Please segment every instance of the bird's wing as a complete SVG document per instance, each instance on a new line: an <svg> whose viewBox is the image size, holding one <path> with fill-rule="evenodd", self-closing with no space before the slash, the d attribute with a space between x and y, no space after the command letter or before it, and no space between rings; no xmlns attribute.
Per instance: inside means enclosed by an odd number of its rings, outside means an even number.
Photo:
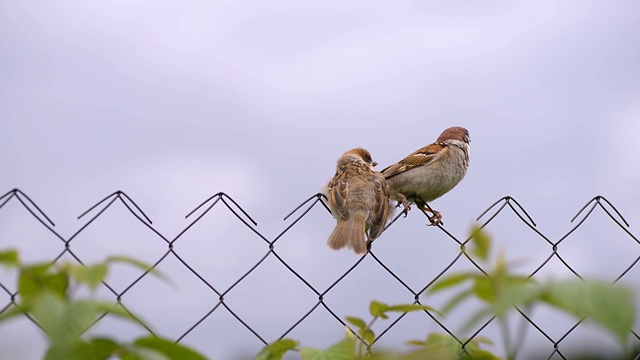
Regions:
<svg viewBox="0 0 640 360"><path fill-rule="evenodd" d="M448 151L446 143L433 143L418 150L409 155L397 163L382 170L382 173L386 179L390 178L411 169L438 161L446 151Z"/></svg>
<svg viewBox="0 0 640 360"><path fill-rule="evenodd" d="M372 240L378 237L383 231L389 212L389 208L390 192L386 180L381 176L377 176L371 183L374 188L374 199L372 211L372 223L369 234Z"/></svg>
<svg viewBox="0 0 640 360"><path fill-rule="evenodd" d="M349 213L347 203L348 196L349 192L349 188L348 181L343 178L333 178L328 187L329 199L330 203L340 214L344 220L349 219Z"/></svg>

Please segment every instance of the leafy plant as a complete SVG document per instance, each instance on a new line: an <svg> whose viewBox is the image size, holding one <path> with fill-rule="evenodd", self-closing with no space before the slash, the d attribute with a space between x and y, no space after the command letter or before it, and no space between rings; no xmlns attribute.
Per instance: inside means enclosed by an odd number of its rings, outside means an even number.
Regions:
<svg viewBox="0 0 640 360"><path fill-rule="evenodd" d="M347 317L346 319L355 329L355 335L348 326L346 338L326 349L322 350L305 347L298 347L299 343L290 339L282 339L268 345L257 355L256 360L281 360L287 351L299 351L303 360L341 360L364 359L368 357L383 360L415 360L428 358L433 359L477 359L494 360L498 358L480 348L481 343L489 343L487 339L478 339L470 341L463 347L460 342L446 334L432 334L424 341L410 340L409 344L415 345L420 348L407 354L402 354L391 352L373 352L370 348L377 337L371 328L376 321L389 318L389 313L403 313L426 310L438 313L431 307L420 304L408 304L390 305L373 300L368 308L373 318L368 322L359 317Z"/></svg>
<svg viewBox="0 0 640 360"><path fill-rule="evenodd" d="M429 293L434 293L451 288L462 288L448 303L442 311L447 315L465 300L475 297L486 305L469 318L463 329L467 330L492 316L496 316L500 325L508 359L515 359L518 349L516 345L521 343L523 338L512 340L506 317L518 308L529 308L537 304L545 304L558 310L575 316L580 320L590 321L600 326L618 339L622 347L626 347L626 342L636 316L632 289L599 280L586 281L581 279L537 281L527 276L515 274L511 266L505 259L504 254L500 253L495 263L487 274L476 272L466 272L451 274L440 279L429 289ZM472 232L472 240L469 252L482 262L487 262L491 247L491 239L477 227ZM469 288L462 286L470 282Z"/></svg>
<svg viewBox="0 0 640 360"><path fill-rule="evenodd" d="M457 293L446 303L441 313L428 306L417 304L389 305L375 301L371 302L369 310L373 318L368 322L356 317L346 317L346 321L355 328L355 336L348 327L346 338L325 350L321 350L299 347L299 343L290 339L282 339L266 346L257 356L257 360L279 360L289 351L299 351L303 360L344 360L369 358L383 360L416 360L423 359L446 360L466 360L470 359L489 360L499 360L498 356L482 348L482 345L492 343L489 339L478 337L470 339L456 339L451 334L431 333L424 341L412 340L407 343L419 347L409 353L377 352L370 348L376 338L371 326L379 319L387 319L390 312L430 311L445 316L456 310L465 301L472 298L479 299L484 306L475 313L470 315L463 327L463 332L494 316L500 325L507 359L515 359L523 338L512 339L507 319L516 309L529 308L539 304L545 304L563 312L573 315L579 320L590 321L600 326L619 340L623 349L636 316L633 293L629 288L597 280L587 281L581 279L537 281L527 276L515 273L513 264L508 263L503 253L499 253L494 264L489 263L492 246L490 237L479 228L473 228L470 245L462 248L466 255L480 261L490 270L486 273L479 271L459 272L442 277L429 288L428 295L450 289L458 289Z"/></svg>
<svg viewBox="0 0 640 360"><path fill-rule="evenodd" d="M300 346L300 342L290 339L281 339L265 346L256 357L257 360L280 360L290 351L298 352L303 360L358 360L368 358L383 360L407 360L430 359L440 360L461 359L497 360L501 358L482 348L491 340L480 337L458 339L449 334L433 333L427 335L425 340L411 340L406 343L417 347L408 352L379 351L371 347L377 339L372 327L377 321L388 319L391 313L426 311L444 316L458 309L462 303L472 298L478 299L484 305L475 313L470 315L463 327L463 332L492 317L500 324L507 360L515 359L523 337L512 339L507 318L517 309L529 309L538 305L546 305L574 316L579 320L593 322L615 337L624 349L636 316L633 293L629 288L597 280L587 281L579 279L538 281L514 271L514 266L500 252L493 263L489 262L492 246L490 237L476 227L472 232L470 245L461 249L469 257L484 264L488 271L462 272L446 275L429 287L428 295L447 290L457 291L440 312L419 303L391 305L373 300L368 308L372 318L368 321L357 317L346 317L347 331L345 338L324 350ZM94 360L118 358L125 360L206 359L202 355L189 348L166 339L152 336L142 337L129 342L121 342L105 337L89 337L85 333L100 317L109 314L141 326L147 326L121 306L93 298L75 298L72 289L84 286L93 291L104 281L112 264L123 263L148 271L150 266L126 257L109 257L105 261L89 265L66 263L42 264L23 264L15 250L0 252L0 265L18 272L18 301L0 312L0 325L18 316L27 315L42 328L47 337L49 346L44 359ZM154 275L163 276L154 270Z"/></svg>
<svg viewBox="0 0 640 360"><path fill-rule="evenodd" d="M169 340L152 336L139 338L130 343L121 343L109 338L99 337L87 338L82 334L101 317L107 313L142 326L141 321L120 306L93 298L83 299L76 299L71 296L71 290L75 288L85 286L92 290L96 289L107 276L110 265L114 263L125 263L147 271L149 266L130 258L117 256L109 257L103 262L85 266L71 263L49 264L44 263L28 265L21 264L17 250L0 251L0 265L17 270L19 302L0 313L0 324L18 316L27 315L43 330L48 339L49 346L45 355L46 360L98 360L116 357L125 360L160 360L173 359L200 360L206 358L193 350ZM153 271L155 275L162 276L157 272Z"/></svg>

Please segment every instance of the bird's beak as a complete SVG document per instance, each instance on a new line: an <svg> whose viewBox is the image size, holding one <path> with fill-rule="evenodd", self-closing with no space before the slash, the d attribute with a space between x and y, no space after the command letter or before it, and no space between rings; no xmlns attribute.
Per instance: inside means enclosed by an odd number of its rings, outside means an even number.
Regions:
<svg viewBox="0 0 640 360"><path fill-rule="evenodd" d="M374 167L378 165L378 163L374 161L370 164Z"/></svg>

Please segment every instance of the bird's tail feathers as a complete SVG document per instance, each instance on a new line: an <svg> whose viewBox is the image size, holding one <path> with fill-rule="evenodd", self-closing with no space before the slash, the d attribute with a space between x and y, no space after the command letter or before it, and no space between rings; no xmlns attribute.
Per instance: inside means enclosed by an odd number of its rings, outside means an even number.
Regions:
<svg viewBox="0 0 640 360"><path fill-rule="evenodd" d="M352 214L348 220L339 220L328 240L328 244L332 249L337 250L346 247L353 249L354 252L361 254L366 252L365 225L365 220L364 216L357 214Z"/></svg>

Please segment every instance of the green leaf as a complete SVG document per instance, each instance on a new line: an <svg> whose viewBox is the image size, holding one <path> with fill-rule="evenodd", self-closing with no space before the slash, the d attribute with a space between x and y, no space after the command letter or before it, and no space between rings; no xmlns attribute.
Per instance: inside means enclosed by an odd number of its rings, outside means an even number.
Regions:
<svg viewBox="0 0 640 360"><path fill-rule="evenodd" d="M464 272L442 277L426 290L430 293L433 293L453 287L465 281L474 279L476 275L472 273L468 272Z"/></svg>
<svg viewBox="0 0 640 360"><path fill-rule="evenodd" d="M264 347L256 357L255 360L278 360L282 359L286 352L294 349L298 346L298 342L290 339L280 339Z"/></svg>
<svg viewBox="0 0 640 360"><path fill-rule="evenodd" d="M479 276L475 278L473 286L473 292L479 299L484 301L490 304L495 302L495 298L500 295L496 293L498 290L495 286L500 279L493 279L489 277L483 276Z"/></svg>
<svg viewBox="0 0 640 360"><path fill-rule="evenodd" d="M399 305L394 305L390 306L385 310L388 312L400 312L404 313L418 311L425 311L423 310L434 312L439 314L439 312L435 309L429 306L420 304L397 304Z"/></svg>
<svg viewBox="0 0 640 360"><path fill-rule="evenodd" d="M410 340L406 342L406 343L410 345L421 346L425 346L426 342L423 340Z"/></svg>
<svg viewBox="0 0 640 360"><path fill-rule="evenodd" d="M156 268L151 265L139 260L129 257L125 256L113 255L115 256L110 256L106 259L105 264L109 265L112 263L121 263L130 265L149 273L174 286L175 285L170 278L165 275Z"/></svg>
<svg viewBox="0 0 640 360"><path fill-rule="evenodd" d="M108 257L104 262L108 264L115 263L122 263L131 265L145 271L150 270L153 266L144 262L131 257L119 255L113 255Z"/></svg>
<svg viewBox="0 0 640 360"><path fill-rule="evenodd" d="M14 249L4 251L0 252L0 265L3 265L9 268L19 266L20 264L19 258L18 251Z"/></svg>
<svg viewBox="0 0 640 360"><path fill-rule="evenodd" d="M327 358L324 352L324 351L318 349L310 348L302 348L300 349L301 355L303 360L326 360ZM351 360L351 358L345 358L345 360L347 359Z"/></svg>
<svg viewBox="0 0 640 360"><path fill-rule="evenodd" d="M142 347L152 349L164 355L169 359L174 360L207 360L204 356L184 345L179 344L169 340L162 338L152 336L150 337L139 338L133 342L136 347Z"/></svg>
<svg viewBox="0 0 640 360"><path fill-rule="evenodd" d="M360 333L360 334L367 345L371 345L375 339L375 335L373 331L370 329L368 328L364 328Z"/></svg>
<svg viewBox="0 0 640 360"><path fill-rule="evenodd" d="M67 265L66 268L73 278L79 283L83 283L88 285L90 289L94 289L99 286L106 276L108 271L107 265L103 263L100 263L86 266L82 265Z"/></svg>
<svg viewBox="0 0 640 360"><path fill-rule="evenodd" d="M462 360L501 360L502 358L486 350L482 349L468 349L468 352L464 354L459 358Z"/></svg>
<svg viewBox="0 0 640 360"><path fill-rule="evenodd" d="M473 286L473 293L480 299L487 303L498 316L504 316L516 306L524 306L540 298L540 292L539 287L534 280L523 276L510 275L504 267L488 276L477 276Z"/></svg>
<svg viewBox="0 0 640 360"><path fill-rule="evenodd" d="M459 341L447 334L442 334L434 333L429 335L426 341L422 342L415 342L424 348L398 358L398 360L420 360L424 359L445 360L463 359L468 360L472 359L477 360L499 360L500 358L487 351L480 348L480 343L487 343L487 339L472 339L466 346L466 352L462 349L462 345ZM463 343L468 340L462 339Z"/></svg>
<svg viewBox="0 0 640 360"><path fill-rule="evenodd" d="M61 341L59 339L67 337L68 332L68 328L65 328L62 332L57 330L63 327L67 310L67 305L63 299L51 293L45 293L34 300L31 311L30 310L31 315L49 336L53 343ZM70 339L75 338L71 335Z"/></svg>
<svg viewBox="0 0 640 360"><path fill-rule="evenodd" d="M141 320L139 318L135 318L128 312L124 308L119 305L97 300L87 300L95 306L97 312L101 314L104 313L108 313L117 317L127 320L132 320L137 323L139 322L147 327L145 323Z"/></svg>
<svg viewBox="0 0 640 360"><path fill-rule="evenodd" d="M495 315L495 312L490 308L486 307L480 309L473 313L464 324L462 328L462 332L467 332L472 329L481 321Z"/></svg>
<svg viewBox="0 0 640 360"><path fill-rule="evenodd" d="M506 279L506 287L499 295L494 304L494 310L498 316L506 315L506 313L514 309L515 306L526 306L541 298L541 291L539 285L533 280L525 277L511 276Z"/></svg>
<svg viewBox="0 0 640 360"><path fill-rule="evenodd" d="M88 341L78 341L71 349L68 360L107 360L121 349L121 345L113 340L106 338L94 338Z"/></svg>
<svg viewBox="0 0 640 360"><path fill-rule="evenodd" d="M33 317L48 335L53 344L64 346L68 346L73 342L89 327L90 327L100 314L100 313L94 301L78 301L70 302L50 293L45 293L35 301L31 313Z"/></svg>
<svg viewBox="0 0 640 360"><path fill-rule="evenodd" d="M466 348L467 352L461 357L461 359L485 360L500 360L501 358L497 356L486 350L480 348L480 344L494 344L491 340L483 337L475 338L468 343ZM467 341L469 339L463 339L463 341Z"/></svg>
<svg viewBox="0 0 640 360"><path fill-rule="evenodd" d="M472 295L473 297L473 291L474 290L471 289L463 291L460 292L445 304L441 312L441 313L445 315L449 313L461 303L466 299L471 297Z"/></svg>
<svg viewBox="0 0 640 360"><path fill-rule="evenodd" d="M388 317L385 313L389 306L386 304L373 300L370 304L370 312L375 318L379 317L383 319L387 319Z"/></svg>
<svg viewBox="0 0 640 360"><path fill-rule="evenodd" d="M123 308L122 306L97 300L90 300L95 306L99 314L107 313L114 316L122 319L131 321L137 325L141 325L147 328L151 328L147 323L140 318L133 315Z"/></svg>
<svg viewBox="0 0 640 360"><path fill-rule="evenodd" d="M124 353L120 356L120 360L172 360L171 358L159 351L151 348L145 347L141 347L133 345L126 346L126 348Z"/></svg>
<svg viewBox="0 0 640 360"><path fill-rule="evenodd" d="M93 302L89 301L82 301L70 302L50 292L46 292L35 299L30 314L34 319L42 328L48 336L50 341L50 347L46 356L47 359L69 359L72 353L76 347L82 347L79 337L97 319L99 312Z"/></svg>
<svg viewBox="0 0 640 360"><path fill-rule="evenodd" d="M132 317L121 308L117 306L99 301L89 300L85 300L71 301L63 299L52 293L46 292L35 299L30 314L48 335L51 345L49 352L54 359L63 358L67 358L70 351L76 346L83 346L77 344L79 340L79 336L91 326L103 313L107 312L130 320L135 321Z"/></svg>
<svg viewBox="0 0 640 360"><path fill-rule="evenodd" d="M624 345L635 320L636 312L633 293L631 289L623 286L600 281L568 280L570 281L552 281L544 290L542 300L552 306L559 308L580 318L586 317L607 329Z"/></svg>
<svg viewBox="0 0 640 360"><path fill-rule="evenodd" d="M487 260L491 247L491 240L487 234L483 231L481 227L477 226L472 229L471 241L474 246L471 249L472 254L476 255L479 259L483 260Z"/></svg>
<svg viewBox="0 0 640 360"><path fill-rule="evenodd" d="M473 339L471 343L479 345L480 344L484 344L493 345L494 343L493 341L488 338L479 336L474 338Z"/></svg>
<svg viewBox="0 0 640 360"><path fill-rule="evenodd" d="M367 327L365 321L360 318L354 317L346 317L347 322L351 323L353 325L359 329L361 330Z"/></svg>
<svg viewBox="0 0 640 360"><path fill-rule="evenodd" d="M2 322L10 319L16 317L16 316L25 314L25 311L18 305L14 305L12 306L1 313L0 314L0 322Z"/></svg>
<svg viewBox="0 0 640 360"><path fill-rule="evenodd" d="M460 343L455 339L447 334L443 334L433 333L428 335L427 339L424 343L424 350L427 350L429 354L432 354L434 359L454 359L462 352L462 348Z"/></svg>
<svg viewBox="0 0 640 360"><path fill-rule="evenodd" d="M501 279L490 279L486 277L479 277L474 286L473 293L487 304L487 306L479 310L469 317L467 321L463 327L464 331L470 330L482 320L494 315L501 317L507 316L509 312L514 310L516 306L525 306L539 299L541 295L539 287L533 280L522 277L513 276ZM465 292L464 297L468 296ZM450 308L445 309L450 311Z"/></svg>
<svg viewBox="0 0 640 360"><path fill-rule="evenodd" d="M66 273L52 270L49 264L39 264L31 266L25 267L20 271L18 283L18 289L24 305L28 308L36 298L45 293L52 293L62 298L66 297L66 293L68 289L69 283L68 275Z"/></svg>
<svg viewBox="0 0 640 360"><path fill-rule="evenodd" d="M303 360L352 360L355 356L355 340L346 337L345 339L335 344L326 350L325 351L309 348L301 348L300 350Z"/></svg>

